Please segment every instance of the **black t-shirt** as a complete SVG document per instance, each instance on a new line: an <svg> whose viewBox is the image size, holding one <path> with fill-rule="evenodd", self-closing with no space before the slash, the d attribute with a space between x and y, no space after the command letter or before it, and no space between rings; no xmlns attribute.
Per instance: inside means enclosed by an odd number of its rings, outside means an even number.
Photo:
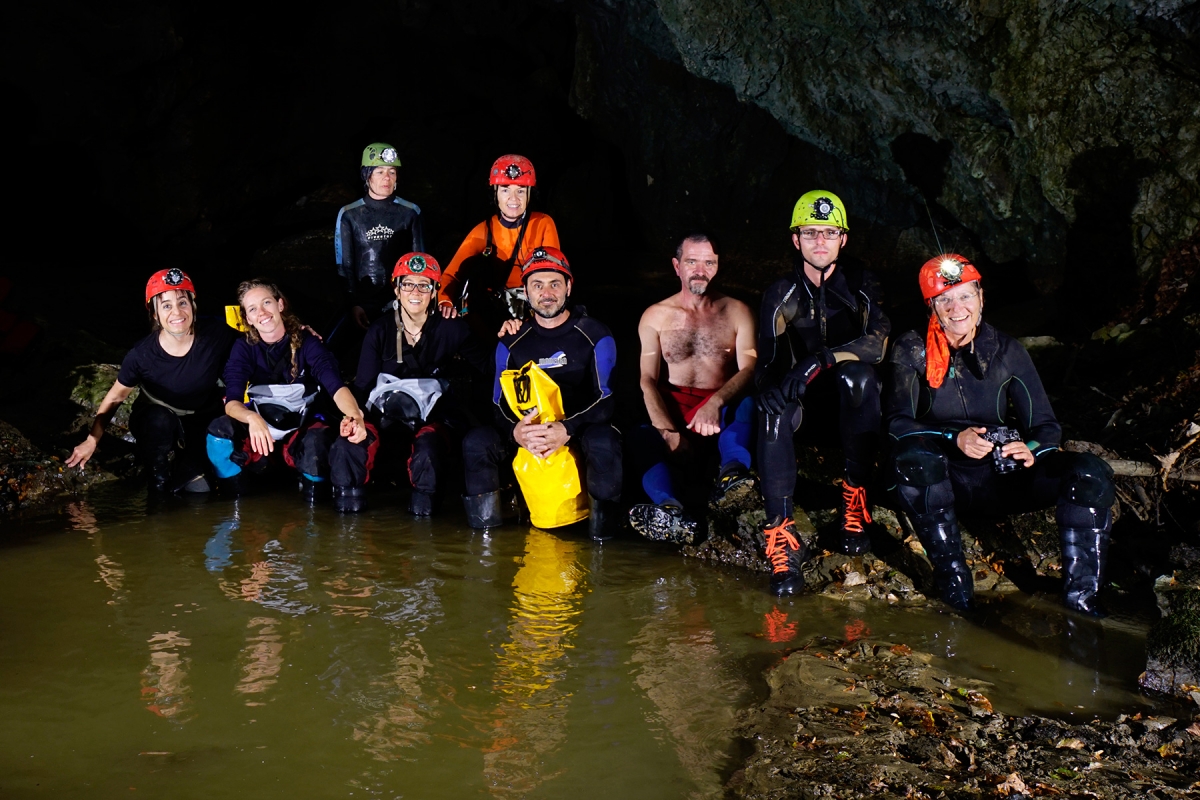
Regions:
<svg viewBox="0 0 1200 800"><path fill-rule="evenodd" d="M223 392L218 383L237 333L223 322L213 319L201 319L196 322L195 335L191 349L182 357L170 356L159 343L159 332L152 333L140 341L128 352L121 365L117 378L122 385L129 387L139 386L155 398L175 408L193 411L220 406Z"/></svg>

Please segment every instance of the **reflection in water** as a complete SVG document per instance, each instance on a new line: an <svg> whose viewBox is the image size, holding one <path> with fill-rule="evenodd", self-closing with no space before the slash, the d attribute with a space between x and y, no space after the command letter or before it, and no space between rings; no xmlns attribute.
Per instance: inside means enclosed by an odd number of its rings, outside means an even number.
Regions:
<svg viewBox="0 0 1200 800"><path fill-rule="evenodd" d="M92 536L101 532L97 524L97 519L89 503L81 500L67 504L66 512L73 528Z"/></svg>
<svg viewBox="0 0 1200 800"><path fill-rule="evenodd" d="M108 605L114 605L124 599L123 589L125 573L121 565L102 553L96 557L95 562L98 566L100 579L113 592L113 597L108 601Z"/></svg>
<svg viewBox="0 0 1200 800"><path fill-rule="evenodd" d="M241 656L243 676L235 687L236 692L249 695L260 695L274 684L283 662L282 655L283 645L282 638L277 632L277 620L267 617L257 617L248 621L247 625L252 635L248 635ZM262 705L258 701L247 699L247 706Z"/></svg>
<svg viewBox="0 0 1200 800"><path fill-rule="evenodd" d="M181 722L186 721L183 713L188 706L190 689L186 682L190 659L179 653L179 648L191 646L191 641L185 638L177 631L154 634L148 641L150 646L150 663L142 672L141 693L147 709L159 716Z"/></svg>
<svg viewBox="0 0 1200 800"><path fill-rule="evenodd" d="M764 614L763 627L763 638L772 643L785 643L794 640L798 633L798 622L790 621L787 613L774 606L771 611Z"/></svg>
<svg viewBox="0 0 1200 800"><path fill-rule="evenodd" d="M308 560L305 554L293 552L288 547L289 540L299 527L297 522L288 522L275 537L265 531L269 521L262 527L243 517L235 504L233 516L214 527L214 534L205 545L205 567L211 572L222 575L217 584L223 594L231 599L255 603L269 609L292 615L303 615L316 611L316 606L301 599L309 586L302 572ZM230 571L248 573L239 579L226 576ZM238 554L244 554L244 563L239 563ZM314 535L309 530L304 535Z"/></svg>
<svg viewBox="0 0 1200 800"><path fill-rule="evenodd" d="M706 620L704 607L695 599L693 588L688 584L677 585L664 581L655 587L653 606L645 624L631 642L635 649L631 661L638 666L636 682L654 704L656 713L646 715L648 724L674 747L679 762L695 785L692 797L721 797L723 791L718 769L729 758L728 743L738 699L747 689L744 681L726 672L722 653L716 642L716 633ZM786 615L775 609L784 622L780 629L795 628L795 623L786 623Z"/></svg>
<svg viewBox="0 0 1200 800"><path fill-rule="evenodd" d="M431 737L423 731L433 714L430 698L424 696L422 683L432 665L421 643L414 635L393 644L391 648L392 669L371 684L377 691L389 697L377 714L353 727L353 740L363 743L367 752L378 760L388 761L404 757L402 750L429 743ZM415 761L415 753L406 757Z"/></svg>
<svg viewBox="0 0 1200 800"><path fill-rule="evenodd" d="M501 647L493 685L498 704L491 713L491 743L483 750L484 774L489 790L496 796L523 796L554 775L542 773L544 760L566 740L566 712L570 695L558 686L566 673L566 651L571 648L582 609L584 571L578 560L580 544L561 540L545 531L529 529L523 565L513 580L515 605L508 630L508 640Z"/></svg>

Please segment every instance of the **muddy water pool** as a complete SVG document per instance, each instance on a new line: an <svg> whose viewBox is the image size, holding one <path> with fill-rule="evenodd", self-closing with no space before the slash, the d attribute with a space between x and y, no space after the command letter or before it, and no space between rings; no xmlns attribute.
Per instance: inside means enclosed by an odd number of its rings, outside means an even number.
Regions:
<svg viewBox="0 0 1200 800"><path fill-rule="evenodd" d="M1069 618L1050 599L1018 598L974 622L938 610L859 606L817 595L777 601L765 592L766 577L712 568L660 547L628 539L596 545L579 532L510 527L483 536L466 529L461 513L414 521L386 494L364 516L340 517L327 508L304 509L288 494L147 507L144 495L114 486L54 512L3 522L0 549L0 798L221 797L571 797L678 798L716 796L748 746L733 733L736 712L765 698L762 670L816 635L840 641L868 635L935 654L948 671L993 683L989 696L999 712L1035 712L1081 720L1144 709L1148 702L1132 691L1144 661L1144 624L1117 620L1100 625Z"/></svg>

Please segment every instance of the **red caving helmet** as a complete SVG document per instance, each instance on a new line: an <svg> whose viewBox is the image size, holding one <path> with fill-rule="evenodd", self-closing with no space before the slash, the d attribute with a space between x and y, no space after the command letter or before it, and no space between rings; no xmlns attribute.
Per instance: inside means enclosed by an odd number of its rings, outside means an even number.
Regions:
<svg viewBox="0 0 1200 800"><path fill-rule="evenodd" d="M924 298L927 302L957 285L974 281L981 282L982 278L976 267L966 257L956 254L942 254L929 259L921 268L919 275L919 283Z"/></svg>
<svg viewBox="0 0 1200 800"><path fill-rule="evenodd" d="M532 162L523 156L512 154L501 157L494 162L489 173L489 184L493 186L506 185L517 185L529 187L536 186L536 174Z"/></svg>
<svg viewBox="0 0 1200 800"><path fill-rule="evenodd" d="M541 246L536 249L522 267L521 276L523 284L530 274L540 271L556 271L563 275L569 280L573 280L571 269L565 255L557 248L546 246Z"/></svg>
<svg viewBox="0 0 1200 800"><path fill-rule="evenodd" d="M159 271L153 274L146 285L145 300L147 305L151 302L152 298L161 293L172 290L181 290L191 292L194 296L195 292L194 284L188 275L178 268L172 268Z"/></svg>
<svg viewBox="0 0 1200 800"><path fill-rule="evenodd" d="M430 255L422 252L410 252L401 257L397 262L392 273L393 281L406 276L422 276L429 277L435 284L440 282L441 274L440 264Z"/></svg>

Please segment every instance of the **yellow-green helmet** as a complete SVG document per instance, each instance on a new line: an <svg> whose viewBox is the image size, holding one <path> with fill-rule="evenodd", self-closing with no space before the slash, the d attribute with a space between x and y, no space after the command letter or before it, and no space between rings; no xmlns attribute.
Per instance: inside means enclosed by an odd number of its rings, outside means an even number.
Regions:
<svg viewBox="0 0 1200 800"><path fill-rule="evenodd" d="M392 145L382 142L375 142L367 146L363 151L361 167L370 167L389 166L396 167L401 166L397 151Z"/></svg>
<svg viewBox="0 0 1200 800"><path fill-rule="evenodd" d="M848 217L843 203L835 194L824 190L813 190L802 195L794 206L790 227L793 231L804 225L832 225L848 231Z"/></svg>

